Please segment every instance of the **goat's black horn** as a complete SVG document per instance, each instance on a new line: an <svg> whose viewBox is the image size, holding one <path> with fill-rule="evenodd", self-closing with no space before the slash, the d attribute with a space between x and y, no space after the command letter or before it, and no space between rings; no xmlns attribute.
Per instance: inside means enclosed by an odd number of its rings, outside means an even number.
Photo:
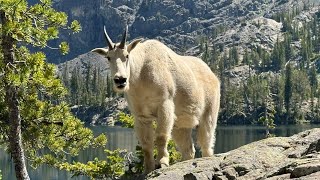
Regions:
<svg viewBox="0 0 320 180"><path fill-rule="evenodd" d="M128 26L126 26L122 41L121 42L119 46L119 48L124 49L127 37L128 30Z"/></svg>

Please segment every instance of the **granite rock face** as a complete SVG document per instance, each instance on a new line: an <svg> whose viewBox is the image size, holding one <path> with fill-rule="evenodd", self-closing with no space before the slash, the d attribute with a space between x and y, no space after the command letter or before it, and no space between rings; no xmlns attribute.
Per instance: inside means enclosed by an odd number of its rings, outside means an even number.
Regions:
<svg viewBox="0 0 320 180"><path fill-rule="evenodd" d="M56 63L72 59L79 55L87 52L96 47L101 47L106 46L103 34L103 26L106 25L109 34L113 41L120 41L125 25L129 25L129 40L139 37L143 37L148 39L155 38L160 40L178 52L183 53L187 50L198 45L200 37L210 37L219 26L224 28L228 31L222 33L215 42L228 45L231 43L250 43L254 39L253 47L262 42L264 46L269 47L273 45L275 36L279 31L280 24L273 23L271 19L272 14L302 5L303 1L291 0L217 0L93 0L85 0L69 1L55 0L54 5L56 8L67 13L70 20L78 20L82 26L82 32L70 36L70 32L61 32L60 38L70 43L71 51L68 55L62 56L56 52L48 51L47 53L50 61ZM255 23L259 20L262 24L261 27L255 27ZM190 54L195 53L191 50Z"/></svg>
<svg viewBox="0 0 320 180"><path fill-rule="evenodd" d="M222 154L218 154L213 157L205 158L200 158L186 161L175 164L166 168L156 170L149 174L145 179L154 180L158 179L163 180L173 179L178 180L194 180L215 179L219 180L230 179L248 180L255 179L266 179L270 180L289 179L316 179L320 178L320 129L316 128L299 133L290 137L277 137L269 138L248 144L237 149Z"/></svg>

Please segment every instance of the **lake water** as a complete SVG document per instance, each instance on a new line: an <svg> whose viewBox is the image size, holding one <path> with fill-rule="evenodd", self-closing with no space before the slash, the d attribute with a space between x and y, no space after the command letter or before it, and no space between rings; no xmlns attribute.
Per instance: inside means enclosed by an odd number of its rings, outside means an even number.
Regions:
<svg viewBox="0 0 320 180"><path fill-rule="evenodd" d="M265 130L263 127L255 126L218 126L216 134L217 139L216 141L215 152L218 153L226 152L251 142L259 140L265 138ZM113 150L118 148L122 149L126 149L130 151L134 151L137 144L137 141L134 134L132 129L121 128L119 127L113 127L98 126L94 127L89 127L97 134L103 133L107 134L108 140L107 149ZM46 166L42 166L35 170L31 168L27 169L32 180L63 180L67 179L80 180L89 179L84 177L79 177L71 178L70 174L64 171L58 171ZM0 169L2 173L3 180L12 180L16 179L15 177L14 170L10 156L0 149ZM290 136L299 132L309 129L313 128L320 127L320 125L292 125L288 126L278 126L271 132L277 136ZM106 157L102 149L92 149L87 151L82 152L79 157L74 159L75 160L86 161L91 160L95 157L99 157L100 160Z"/></svg>

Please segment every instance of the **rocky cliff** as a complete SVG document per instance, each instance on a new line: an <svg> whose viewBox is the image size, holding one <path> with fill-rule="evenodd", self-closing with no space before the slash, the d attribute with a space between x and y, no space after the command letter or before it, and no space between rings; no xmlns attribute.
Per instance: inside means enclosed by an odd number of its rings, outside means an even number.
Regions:
<svg viewBox="0 0 320 180"><path fill-rule="evenodd" d="M226 153L218 154L213 157L195 159L178 163L163 169L156 170L148 175L145 179L154 180L166 180L171 179L180 180L194 180L215 179L219 180L232 179L246 180L261 179L275 180L284 179L320 179L320 129L316 128L288 137L277 137L269 138L252 143Z"/></svg>
<svg viewBox="0 0 320 180"><path fill-rule="evenodd" d="M279 31L281 25L269 20L273 13L290 9L298 6L302 6L303 1L293 0L259 0L255 1L247 0L207 0L203 1L197 0L114 0L79 0L75 1L67 0L65 1L55 0L55 7L67 13L70 20L78 20L82 26L82 30L80 33L71 35L65 32L61 33L60 38L70 43L71 51L69 55L63 56L51 51L48 52L50 61L57 63L72 59L79 55L87 52L96 47L106 46L102 31L104 25L106 25L109 35L118 42L126 24L129 26L129 31L130 39L139 37L150 38L156 38L167 44L176 51L182 53L189 49L198 45L200 37L205 36L211 36L214 31L219 27L224 27L227 31L222 33L215 41L228 44L239 40L239 36L247 38L247 41L240 41L248 44L253 38L257 42L261 41L268 46L272 45L275 38ZM261 27L250 26L258 21L261 21L262 25ZM239 30L245 30L242 34L238 34Z"/></svg>

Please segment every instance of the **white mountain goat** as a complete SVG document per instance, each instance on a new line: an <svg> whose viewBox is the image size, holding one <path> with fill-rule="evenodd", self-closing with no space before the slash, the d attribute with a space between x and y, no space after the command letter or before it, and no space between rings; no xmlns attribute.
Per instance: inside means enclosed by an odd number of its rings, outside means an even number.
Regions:
<svg viewBox="0 0 320 180"><path fill-rule="evenodd" d="M215 132L220 102L220 83L218 79L206 64L200 59L196 57L178 55L162 43L156 40L147 40L141 43L142 39L133 40L130 44L126 45L127 31L127 27L121 43L113 44L104 27L104 32L107 42L108 48L98 48L91 50L106 57L109 62L112 76L114 80L114 90L117 92L123 92L129 104L129 108L135 119L134 129L144 154L144 160L145 174L155 169L155 162L153 156L154 142L156 145L158 152L156 163L157 167L164 167L169 165L169 155L167 149L168 140L172 137L182 155L183 160L194 158L195 152L191 134L193 128L197 127L197 140L202 152L202 156L206 157L213 155L213 149L215 141ZM154 133L152 124L155 119L157 125Z"/></svg>

